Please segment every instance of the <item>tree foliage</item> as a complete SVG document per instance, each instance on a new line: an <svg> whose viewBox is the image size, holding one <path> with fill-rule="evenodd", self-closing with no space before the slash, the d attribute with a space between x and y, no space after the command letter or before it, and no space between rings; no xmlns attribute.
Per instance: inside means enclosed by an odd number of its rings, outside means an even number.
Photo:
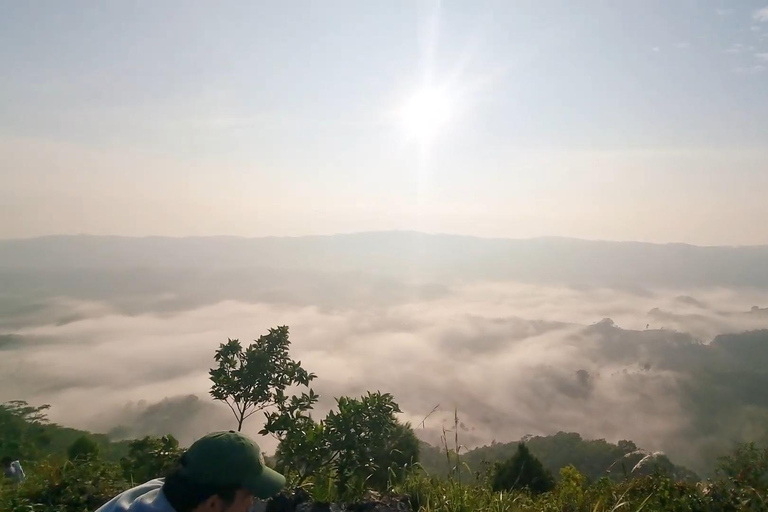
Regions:
<svg viewBox="0 0 768 512"><path fill-rule="evenodd" d="M560 470L557 484L555 490L555 499L560 510L564 512L568 512L580 510L583 506L584 500L584 493L586 482L586 478L574 467L570 465Z"/></svg>
<svg viewBox="0 0 768 512"><path fill-rule="evenodd" d="M46 412L50 407L49 405L33 406L24 401L16 400L0 404L0 455L23 460L35 459L49 446L51 441L46 429L48 422Z"/></svg>
<svg viewBox="0 0 768 512"><path fill-rule="evenodd" d="M404 481L409 471L413 469L420 461L420 443L411 425L397 422L387 435L385 440L381 445L374 448L373 458L377 463L369 481L370 486L379 489L383 489L392 484L398 484Z"/></svg>
<svg viewBox="0 0 768 512"><path fill-rule="evenodd" d="M397 432L397 420L394 414L402 412L390 393L370 393L360 398L341 397L336 400L338 411L330 411L325 420L325 433L329 451L332 455L331 464L337 479L339 492L345 493L351 484L367 481L382 470L388 470L387 462L392 459L387 449L392 443L392 438Z"/></svg>
<svg viewBox="0 0 768 512"><path fill-rule="evenodd" d="M335 480L338 495L348 495L363 484L378 489L385 489L391 482L403 480L406 468L418 461L419 444L410 426L398 423L395 415L401 411L390 393L370 392L359 398L340 397L336 401L338 410L329 412L325 419L318 423L309 416L308 408L314 401L309 396L293 398L291 407L267 414L267 422L262 432L276 435L281 440L276 453L277 467L283 471L297 471L299 484L311 476L323 474Z"/></svg>
<svg viewBox="0 0 768 512"><path fill-rule="evenodd" d="M268 334L260 336L256 341L244 349L238 339L229 339L226 344L221 344L214 357L219 366L211 369L209 374L212 382L210 393L213 398L227 404L236 418L238 431L242 430L243 422L255 413L271 407L278 406L286 400L286 389L293 386L308 386L316 376L303 369L300 362L292 360L289 356L290 339L287 325L269 329Z"/></svg>
<svg viewBox="0 0 768 512"><path fill-rule="evenodd" d="M49 456L68 457L68 451L72 444L83 436L95 442L102 457L115 461L127 453L128 444L124 442L111 442L107 436L57 425L49 421L47 417L48 405L35 406L19 400L0 404L0 455L20 460L27 464Z"/></svg>
<svg viewBox="0 0 768 512"><path fill-rule="evenodd" d="M555 483L552 474L544 468L541 462L531 454L525 443L519 443L516 454L506 461L497 464L493 475L492 486L494 491L503 491L527 489L533 493L544 493L554 488Z"/></svg>
<svg viewBox="0 0 768 512"><path fill-rule="evenodd" d="M698 481L699 477L685 467L673 464L667 457L659 454L649 454L639 449L633 441L621 440L616 444L610 443L603 439L591 440L583 439L578 433L568 432L560 432L554 435L527 437L524 442L532 454L541 461L544 467L556 475L562 468L572 465L590 481L595 481L603 477L607 477L616 482L649 474L658 469L668 472L673 479L678 480ZM493 463L505 461L516 453L518 442L494 443L462 453L461 462L469 468L463 472L473 474L481 472L485 463ZM422 464L429 473L447 474L446 455L436 448L429 446L422 446Z"/></svg>
<svg viewBox="0 0 768 512"><path fill-rule="evenodd" d="M91 438L84 435L75 440L69 447L67 451L67 456L70 461L95 459L99 454L99 445Z"/></svg>
<svg viewBox="0 0 768 512"><path fill-rule="evenodd" d="M93 511L116 495L128 488L129 484L123 479L119 466L113 463L93 459L85 460L59 462L54 460L47 460L27 468L27 479L20 485L14 488L0 489L0 510L11 512L74 512Z"/></svg>
<svg viewBox="0 0 768 512"><path fill-rule="evenodd" d="M330 459L328 451L323 423L317 423L311 416L311 410L320 397L311 389L307 392L281 400L277 403L276 410L264 414L266 419L261 435L272 435L278 439L279 443L275 456L277 470L287 473L295 473L298 479L296 484L301 485L306 479L327 465Z"/></svg>
<svg viewBox="0 0 768 512"><path fill-rule="evenodd" d="M719 458L718 474L726 478L747 486L758 488L768 488L768 448L759 448L753 443L746 443L738 446L732 454Z"/></svg>
<svg viewBox="0 0 768 512"><path fill-rule="evenodd" d="M733 501L737 502L746 510L752 510L748 507L756 507L763 506L762 510L768 510L768 447L760 448L754 443L745 443L737 446L735 450L728 456L720 457L717 472L721 479L721 486L714 488Z"/></svg>
<svg viewBox="0 0 768 512"><path fill-rule="evenodd" d="M129 454L120 461L125 478L134 482L142 482L164 476L176 465L183 452L177 440L171 435L159 437L152 437L148 436L131 442L129 446Z"/></svg>

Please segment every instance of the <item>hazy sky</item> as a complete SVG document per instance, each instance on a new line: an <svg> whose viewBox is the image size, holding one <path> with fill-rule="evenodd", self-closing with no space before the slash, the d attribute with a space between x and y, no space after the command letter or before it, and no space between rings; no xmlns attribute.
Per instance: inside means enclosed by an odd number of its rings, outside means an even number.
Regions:
<svg viewBox="0 0 768 512"><path fill-rule="evenodd" d="M517 237L556 235L575 237L724 244L767 244L768 192L768 0L530 1L463 2L368 1L266 2L122 1L0 1L0 238L77 233L137 235L292 235L395 229Z"/></svg>

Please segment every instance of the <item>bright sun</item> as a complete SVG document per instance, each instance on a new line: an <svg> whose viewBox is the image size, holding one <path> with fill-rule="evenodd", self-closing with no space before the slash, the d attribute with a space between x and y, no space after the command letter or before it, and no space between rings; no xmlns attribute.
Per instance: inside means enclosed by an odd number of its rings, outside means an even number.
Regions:
<svg viewBox="0 0 768 512"><path fill-rule="evenodd" d="M417 92L403 107L400 112L401 121L409 137L417 138L423 142L433 139L445 125L451 117L451 101L448 94L444 90L428 87Z"/></svg>

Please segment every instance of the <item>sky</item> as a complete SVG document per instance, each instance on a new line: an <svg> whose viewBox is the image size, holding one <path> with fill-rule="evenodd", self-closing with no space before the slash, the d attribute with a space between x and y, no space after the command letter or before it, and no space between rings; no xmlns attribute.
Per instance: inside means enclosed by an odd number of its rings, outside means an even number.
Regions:
<svg viewBox="0 0 768 512"><path fill-rule="evenodd" d="M652 0L641 2L496 1L280 2L220 1L26 2L0 1L0 239L60 234L196 236L201 235L290 236L380 230L414 230L493 237L567 236L579 238L726 245L768 244L768 231L757 219L768 218L768 4L765 0Z"/></svg>

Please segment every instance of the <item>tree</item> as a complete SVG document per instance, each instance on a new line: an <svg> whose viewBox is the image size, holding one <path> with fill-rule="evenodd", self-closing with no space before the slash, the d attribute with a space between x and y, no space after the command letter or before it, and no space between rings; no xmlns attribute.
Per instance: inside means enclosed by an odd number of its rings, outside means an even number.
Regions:
<svg viewBox="0 0 768 512"><path fill-rule="evenodd" d="M754 443L740 443L732 454L718 458L718 464L717 473L729 480L739 487L749 487L762 490L768 490L768 448L760 448Z"/></svg>
<svg viewBox="0 0 768 512"><path fill-rule="evenodd" d="M419 462L419 441L415 434L411 425L397 422L383 443L374 450L373 456L376 466L369 480L371 486L383 490L389 484L402 483L407 475L407 470Z"/></svg>
<svg viewBox="0 0 768 512"><path fill-rule="evenodd" d="M623 454L629 454L634 452L638 450L638 448L635 443L629 440L620 440L617 444L619 451Z"/></svg>
<svg viewBox="0 0 768 512"><path fill-rule="evenodd" d="M221 344L215 355L218 367L210 370L212 385L210 393L213 398L227 404L236 418L238 431L242 430L243 422L255 413L284 403L287 399L285 389L294 386L307 386L316 376L302 368L301 363L290 359L288 351L290 346L288 326L269 329L269 333L261 336L244 350L238 339L228 339L227 344Z"/></svg>
<svg viewBox="0 0 768 512"><path fill-rule="evenodd" d="M83 460L88 460L97 458L99 453L99 446L93 439L84 435L74 441L67 450L67 456L70 461Z"/></svg>
<svg viewBox="0 0 768 512"><path fill-rule="evenodd" d="M586 483L586 479L574 466L569 465L560 469L559 474L559 480L556 486L556 500L558 504L558 509L564 512L576 511L582 509L584 498L584 488Z"/></svg>
<svg viewBox="0 0 768 512"><path fill-rule="evenodd" d="M309 393L304 393L279 401L275 410L265 414L266 420L264 427L259 433L263 435L271 434L280 441L275 456L276 469L284 473L294 473L298 475L297 485L301 485L306 479L320 469L328 464L330 457L324 433L324 426L322 422L317 424L309 413L319 398L310 388Z"/></svg>
<svg viewBox="0 0 768 512"><path fill-rule="evenodd" d="M171 435L158 437L147 437L130 442L128 455L120 460L120 464L127 480L144 482L167 474L178 462L183 452L177 440Z"/></svg>
<svg viewBox="0 0 768 512"><path fill-rule="evenodd" d="M36 459L41 450L50 444L50 439L46 431L46 427L49 423L45 412L49 409L50 405L32 406L25 401L15 400L0 405L0 454L20 459Z"/></svg>
<svg viewBox="0 0 768 512"><path fill-rule="evenodd" d="M535 494L547 492L553 489L555 484L552 474L544 468L541 462L531 454L525 443L518 443L517 453L505 462L497 463L492 481L493 491L527 489Z"/></svg>
<svg viewBox="0 0 768 512"><path fill-rule="evenodd" d="M382 466L386 461L382 459L382 447L387 446L397 430L397 420L394 414L402 412L390 393L369 392L359 399L343 397L337 399L338 412L330 411L325 421L325 433L330 451L334 455L330 462L336 473L339 495L346 493L353 482L368 481Z"/></svg>
<svg viewBox="0 0 768 512"><path fill-rule="evenodd" d="M280 441L275 457L278 470L298 472L298 486L309 477L327 473L336 480L338 495L343 496L348 495L354 485L365 483L371 487L385 489L391 478L398 479L403 477L405 467L418 461L419 444L410 426L398 423L395 414L401 411L390 393L369 393L359 398L340 397L336 400L338 410L329 412L324 420L316 423L307 413L317 395L304 395L292 398L293 407L283 407L267 415L267 421L261 434L274 434Z"/></svg>

